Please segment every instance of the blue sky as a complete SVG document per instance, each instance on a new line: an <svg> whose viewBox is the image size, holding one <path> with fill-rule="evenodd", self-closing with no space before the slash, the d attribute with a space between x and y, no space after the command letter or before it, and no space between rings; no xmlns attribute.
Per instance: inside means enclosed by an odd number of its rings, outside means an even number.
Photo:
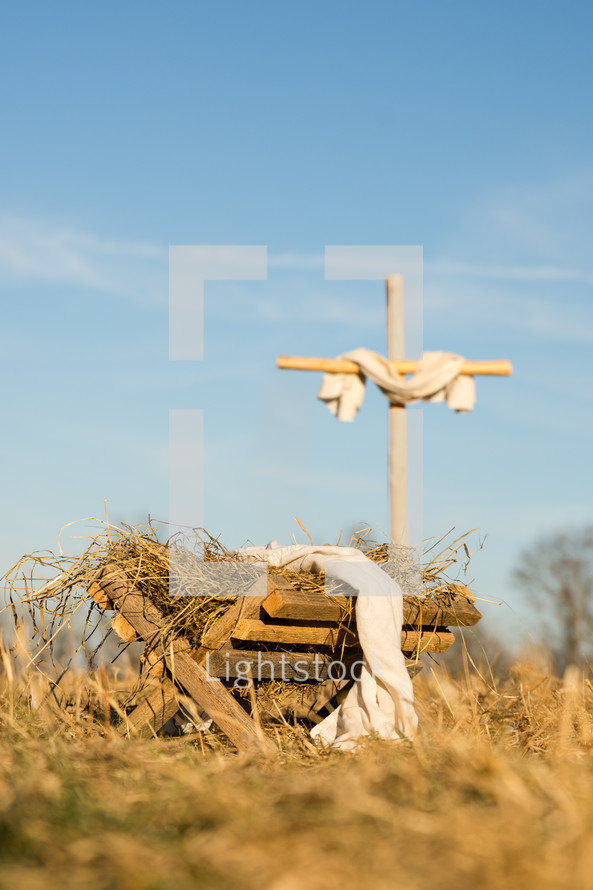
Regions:
<svg viewBox="0 0 593 890"><path fill-rule="evenodd" d="M508 580L517 553L539 533L593 520L590 460L592 445L591 401L593 180L590 37L593 15L589 4L380 3L229 4L14 4L0 12L0 264L3 455L0 482L3 499L1 561L6 568L25 551L55 547L59 528L74 519L102 515L105 498L112 522L168 517L168 413L171 408L203 408L206 428L206 526L232 545L301 535L291 517L298 515L319 542L332 541L361 522L387 528L385 468L386 412L381 396L369 389L363 410L352 425L338 424L316 400L319 376L276 371L276 354L335 355L360 345L384 351L383 285L323 281L323 246L339 244L420 244L424 251L424 348L452 350L471 358L511 358L516 371L511 379L478 379L478 404L472 415L458 416L435 404L424 410L424 535L477 527L489 537L472 564L476 589L513 607L488 609L488 621L514 639L526 630L525 605ZM267 282L209 283L206 289L206 358L200 363L168 361L168 247L172 244L266 244L270 260Z"/></svg>

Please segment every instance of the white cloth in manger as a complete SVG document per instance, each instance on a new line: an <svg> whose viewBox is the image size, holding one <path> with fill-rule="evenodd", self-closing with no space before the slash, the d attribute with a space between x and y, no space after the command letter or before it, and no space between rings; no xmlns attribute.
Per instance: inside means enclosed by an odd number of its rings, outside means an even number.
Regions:
<svg viewBox="0 0 593 890"><path fill-rule="evenodd" d="M273 542L266 547L250 547L232 551L235 559L259 561L275 567L287 567L292 571L325 572L326 578L343 582L355 591L357 631L363 654L360 678L354 682L341 705L312 730L312 736L321 744L348 750L356 747L364 737L374 734L385 740L412 739L417 726L417 717L414 709L412 684L401 649L401 634L403 619L403 595L400 587L388 574L356 548L335 546L279 545Z"/></svg>

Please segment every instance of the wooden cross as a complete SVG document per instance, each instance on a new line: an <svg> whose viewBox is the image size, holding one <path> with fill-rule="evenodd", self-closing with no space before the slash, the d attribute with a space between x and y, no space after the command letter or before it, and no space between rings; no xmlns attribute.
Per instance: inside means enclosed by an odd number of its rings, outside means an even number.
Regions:
<svg viewBox="0 0 593 890"><path fill-rule="evenodd" d="M389 435L388 452L391 542L396 545L409 546L407 502L407 450L406 417L404 406L389 405ZM405 359L404 338L404 291L402 275L390 275L386 281L386 295L387 357L396 372L403 375L414 373L418 362ZM278 367L283 369L312 370L334 373L360 373L357 363L347 360L280 356L277 360ZM490 360L486 361L466 361L461 368L460 374L475 375L508 376L512 374L512 364L506 360Z"/></svg>

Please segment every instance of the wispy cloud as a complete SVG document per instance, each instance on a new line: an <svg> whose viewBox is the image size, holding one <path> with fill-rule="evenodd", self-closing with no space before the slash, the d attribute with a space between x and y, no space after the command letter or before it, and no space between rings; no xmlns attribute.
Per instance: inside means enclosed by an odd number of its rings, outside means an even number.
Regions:
<svg viewBox="0 0 593 890"><path fill-rule="evenodd" d="M0 215L0 277L5 281L54 283L105 292L144 302L165 302L167 295L167 248L147 243L105 239L90 233L46 221L8 215Z"/></svg>
<svg viewBox="0 0 593 890"><path fill-rule="evenodd" d="M485 192L471 203L460 209L431 251L433 261L448 261L438 265L444 268L460 265L460 271L516 277L539 277L584 278L590 282L593 271L590 249L593 213L593 167L578 171L571 171L554 179L522 187L511 186Z"/></svg>
<svg viewBox="0 0 593 890"><path fill-rule="evenodd" d="M205 306L207 315L220 319L225 318L235 323L256 322L272 325L304 324L318 328L323 327L357 329L371 329L384 323L383 293L375 284L371 299L358 299L348 293L338 296L324 288L323 282L299 279L285 283L281 289L269 282L258 282L257 289L246 290L240 282L225 283L225 295L229 298L209 301L207 294Z"/></svg>
<svg viewBox="0 0 593 890"><path fill-rule="evenodd" d="M465 262L447 261L433 261L425 263L425 271L435 275L450 276L458 276L466 278L494 279L511 281L556 282L580 282L589 284L593 283L593 271L584 269L558 266L538 265L529 266L501 265L483 265Z"/></svg>
<svg viewBox="0 0 593 890"><path fill-rule="evenodd" d="M432 248L431 255L425 263L425 304L428 328L432 322L442 327L461 317L467 322L526 335L534 339L571 343L593 343L593 264L591 260L590 244L593 237L593 170L583 170L536 186L503 189L484 195L461 211L454 223Z"/></svg>
<svg viewBox="0 0 593 890"><path fill-rule="evenodd" d="M123 297L142 305L166 305L168 297L168 247L139 241L117 241L46 220L0 214L0 282L56 284ZM321 246L319 252L289 251L269 254L269 268L288 271L281 289L271 281L246 289L243 282L227 282L225 292L232 300L206 300L207 313L216 316L230 316L234 321L299 322L354 327L375 325L380 315L378 302L376 308L358 304L349 297L340 299L328 292L323 283L324 254Z"/></svg>
<svg viewBox="0 0 593 890"><path fill-rule="evenodd" d="M590 285L587 281L558 278L482 278L459 275L434 275L427 275L425 290L425 328L427 332L451 332L458 335L461 323L464 330L486 337L492 332L504 339L510 334L526 335L531 341L583 344L593 342L593 299L589 293Z"/></svg>

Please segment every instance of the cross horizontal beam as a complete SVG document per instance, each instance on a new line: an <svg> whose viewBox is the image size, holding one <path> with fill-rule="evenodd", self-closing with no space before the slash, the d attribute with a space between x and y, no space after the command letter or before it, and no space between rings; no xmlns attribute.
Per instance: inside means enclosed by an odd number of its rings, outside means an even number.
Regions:
<svg viewBox="0 0 593 890"><path fill-rule="evenodd" d="M314 357L281 356L277 357L277 368L284 369L315 371L320 371L332 373L359 373L359 367L355 362L345 359L330 359ZM510 376L513 370L510 360L498 360L464 361L459 373L465 375ZM389 363L398 374L411 374L415 372L418 362L413 360L396 360Z"/></svg>

